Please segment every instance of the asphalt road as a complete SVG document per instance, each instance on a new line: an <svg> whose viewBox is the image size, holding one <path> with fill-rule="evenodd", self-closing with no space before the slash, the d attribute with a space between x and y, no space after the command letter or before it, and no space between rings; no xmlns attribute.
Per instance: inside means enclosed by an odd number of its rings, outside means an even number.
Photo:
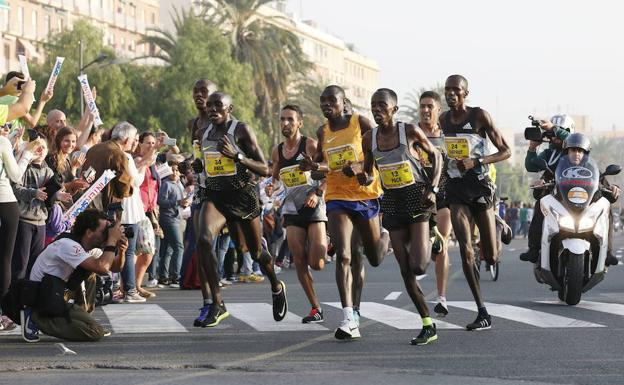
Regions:
<svg viewBox="0 0 624 385"><path fill-rule="evenodd" d="M403 287L396 262L390 255L378 268L368 267L362 307L361 340L349 342L336 341L332 335L341 318L341 310L326 304L339 301L334 279L334 265L328 265L324 271L314 273L317 291L323 304L326 323L312 327L301 326L300 320L310 309L293 269L286 269L278 276L287 284L290 315L280 324L271 321L269 284L237 284L224 290L224 298L232 315L215 328L193 328L192 323L202 302L200 292L162 289L148 304L109 305L96 310L96 317L113 330L113 335L98 343L64 343L77 355L61 355L56 339L44 336L38 344L25 344L18 335L0 334L0 384L200 384L315 384L319 383L364 384L377 383L400 384L624 384L624 266L612 267L604 281L583 296L584 302L574 307L559 304L555 294L534 280L530 264L518 261L518 254L525 248L526 240L515 240L504 252L499 281L495 282L484 272L481 278L482 290L493 318L493 329L480 332L467 332L461 328L475 319L476 311L462 273L457 249L451 249L451 272L447 298L450 303L450 314L438 323L439 340L432 345L416 347L408 343L420 330L419 318ZM436 297L434 269L431 265L426 276L419 281L431 301ZM624 237L617 236L616 251L624 247Z"/></svg>

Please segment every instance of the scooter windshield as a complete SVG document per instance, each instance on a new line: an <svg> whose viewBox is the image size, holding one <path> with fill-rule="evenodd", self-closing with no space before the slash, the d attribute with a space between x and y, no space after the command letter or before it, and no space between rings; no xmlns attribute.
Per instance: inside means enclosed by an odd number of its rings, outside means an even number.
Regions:
<svg viewBox="0 0 624 385"><path fill-rule="evenodd" d="M557 189L561 195L564 206L573 211L582 211L590 204L595 194L599 187L599 169L595 161L586 155L579 165L572 164L567 156L563 155L559 161L555 174L555 178Z"/></svg>

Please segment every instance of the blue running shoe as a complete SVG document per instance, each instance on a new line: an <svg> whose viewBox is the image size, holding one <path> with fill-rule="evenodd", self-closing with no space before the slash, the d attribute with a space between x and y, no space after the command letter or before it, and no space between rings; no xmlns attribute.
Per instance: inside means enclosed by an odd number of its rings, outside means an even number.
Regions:
<svg viewBox="0 0 624 385"><path fill-rule="evenodd" d="M201 308L200 309L200 314L194 321L194 327L202 327L202 326L206 319L209 313L212 306L212 304L206 304Z"/></svg>
<svg viewBox="0 0 624 385"><path fill-rule="evenodd" d="M31 343L39 342L40 339L38 335L39 334L39 330L36 326L32 320L32 308L26 308L20 311L21 334L24 341Z"/></svg>

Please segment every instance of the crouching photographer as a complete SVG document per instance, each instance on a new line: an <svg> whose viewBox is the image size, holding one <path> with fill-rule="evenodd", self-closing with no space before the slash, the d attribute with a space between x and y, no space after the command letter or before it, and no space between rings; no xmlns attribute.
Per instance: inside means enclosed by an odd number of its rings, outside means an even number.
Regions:
<svg viewBox="0 0 624 385"><path fill-rule="evenodd" d="M93 274L106 274L111 271L119 272L124 262L124 255L127 244L122 225L118 223L112 226L104 212L94 209L88 209L78 215L71 232L58 238L39 255L31 271L29 285L38 285L37 297L32 306L21 310L20 321L22 328L22 336L26 342L38 342L38 330L45 334L62 339L74 341L99 341L106 333L105 329L88 313L80 306L68 303L63 299L66 288L72 290L84 280ZM98 258L94 258L89 252L99 247L103 252Z"/></svg>

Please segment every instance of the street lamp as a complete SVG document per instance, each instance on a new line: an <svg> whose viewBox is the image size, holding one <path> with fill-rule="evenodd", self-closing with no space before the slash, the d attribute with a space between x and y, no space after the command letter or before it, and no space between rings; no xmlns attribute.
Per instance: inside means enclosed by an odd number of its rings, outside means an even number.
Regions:
<svg viewBox="0 0 624 385"><path fill-rule="evenodd" d="M83 66L83 51L82 42L83 41L79 40L79 72L81 76L84 70L93 64L100 63L104 61L110 57L107 54L101 53L93 60L87 64ZM84 113L84 95L80 87L80 105L81 117Z"/></svg>

